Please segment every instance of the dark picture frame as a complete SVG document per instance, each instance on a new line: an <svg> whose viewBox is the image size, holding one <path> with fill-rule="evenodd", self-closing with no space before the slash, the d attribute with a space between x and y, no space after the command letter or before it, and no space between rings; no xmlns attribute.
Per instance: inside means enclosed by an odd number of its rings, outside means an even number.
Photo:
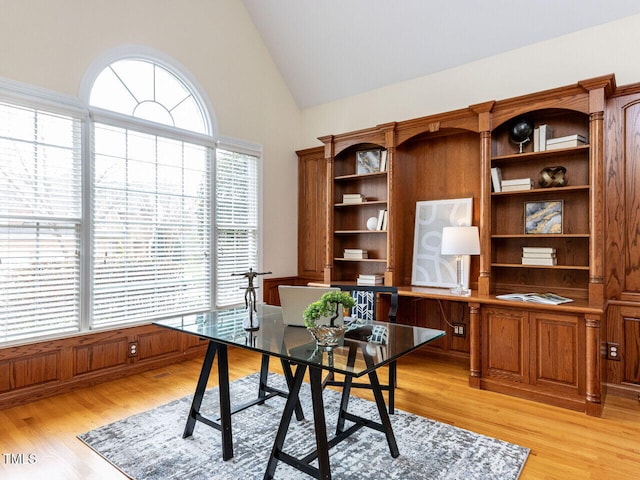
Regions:
<svg viewBox="0 0 640 480"><path fill-rule="evenodd" d="M524 233L533 235L538 234L563 234L563 212L564 204L563 200L548 200L546 201L533 201L524 203Z"/></svg>

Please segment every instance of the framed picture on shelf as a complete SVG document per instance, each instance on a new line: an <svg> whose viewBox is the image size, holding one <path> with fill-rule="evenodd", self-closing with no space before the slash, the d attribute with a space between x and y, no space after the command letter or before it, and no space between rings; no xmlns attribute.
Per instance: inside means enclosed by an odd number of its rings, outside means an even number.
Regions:
<svg viewBox="0 0 640 480"><path fill-rule="evenodd" d="M524 207L524 234L563 234L563 200L555 200L553 201L545 201L525 202Z"/></svg>
<svg viewBox="0 0 640 480"><path fill-rule="evenodd" d="M356 151L356 174L367 174L376 173L381 171L381 165L382 149L372 149L368 150Z"/></svg>

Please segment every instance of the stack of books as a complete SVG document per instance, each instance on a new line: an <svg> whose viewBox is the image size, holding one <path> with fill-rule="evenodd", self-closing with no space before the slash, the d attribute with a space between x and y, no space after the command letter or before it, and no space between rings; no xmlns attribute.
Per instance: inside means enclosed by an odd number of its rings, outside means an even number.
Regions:
<svg viewBox="0 0 640 480"><path fill-rule="evenodd" d="M567 148L582 146L588 142L584 136L577 134L561 137L549 139L547 141L547 145L546 149L549 150Z"/></svg>
<svg viewBox="0 0 640 480"><path fill-rule="evenodd" d="M343 203L348 204L358 203L362 203L366 201L366 197L363 195L359 193L356 193L352 194L343 194Z"/></svg>
<svg viewBox="0 0 640 480"><path fill-rule="evenodd" d="M553 266L557 264L556 253L556 249L551 247L522 247L522 265L532 265Z"/></svg>
<svg viewBox="0 0 640 480"><path fill-rule="evenodd" d="M345 259L366 259L368 258L368 254L367 250L354 248L345 248L343 254Z"/></svg>
<svg viewBox="0 0 640 480"><path fill-rule="evenodd" d="M384 282L384 274L359 274L359 275L356 281L357 285L382 285Z"/></svg>
<svg viewBox="0 0 640 480"><path fill-rule="evenodd" d="M531 178L522 178L520 179L502 180L501 185L501 191L505 192L514 191L530 190L533 189L534 183Z"/></svg>

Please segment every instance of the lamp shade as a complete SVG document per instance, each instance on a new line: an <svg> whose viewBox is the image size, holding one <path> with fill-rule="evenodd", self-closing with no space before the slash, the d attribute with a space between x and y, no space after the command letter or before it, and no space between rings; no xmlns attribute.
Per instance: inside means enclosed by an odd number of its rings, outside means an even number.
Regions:
<svg viewBox="0 0 640 480"><path fill-rule="evenodd" d="M479 232L477 226L454 226L452 227L443 227L442 235L441 250L442 255L480 255Z"/></svg>

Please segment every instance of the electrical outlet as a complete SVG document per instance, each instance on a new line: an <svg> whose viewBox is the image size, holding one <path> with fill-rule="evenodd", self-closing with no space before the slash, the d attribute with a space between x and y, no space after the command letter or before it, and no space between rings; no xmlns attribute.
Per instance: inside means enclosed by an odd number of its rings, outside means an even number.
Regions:
<svg viewBox="0 0 640 480"><path fill-rule="evenodd" d="M608 341L606 345L607 347L607 359L610 360L616 361L620 361L620 347L618 343L609 342Z"/></svg>
<svg viewBox="0 0 640 480"><path fill-rule="evenodd" d="M130 342L129 345L129 357L133 357L137 356L138 352L138 342Z"/></svg>
<svg viewBox="0 0 640 480"><path fill-rule="evenodd" d="M453 326L453 336L464 337L466 336L465 325L466 324L458 323L454 323Z"/></svg>

